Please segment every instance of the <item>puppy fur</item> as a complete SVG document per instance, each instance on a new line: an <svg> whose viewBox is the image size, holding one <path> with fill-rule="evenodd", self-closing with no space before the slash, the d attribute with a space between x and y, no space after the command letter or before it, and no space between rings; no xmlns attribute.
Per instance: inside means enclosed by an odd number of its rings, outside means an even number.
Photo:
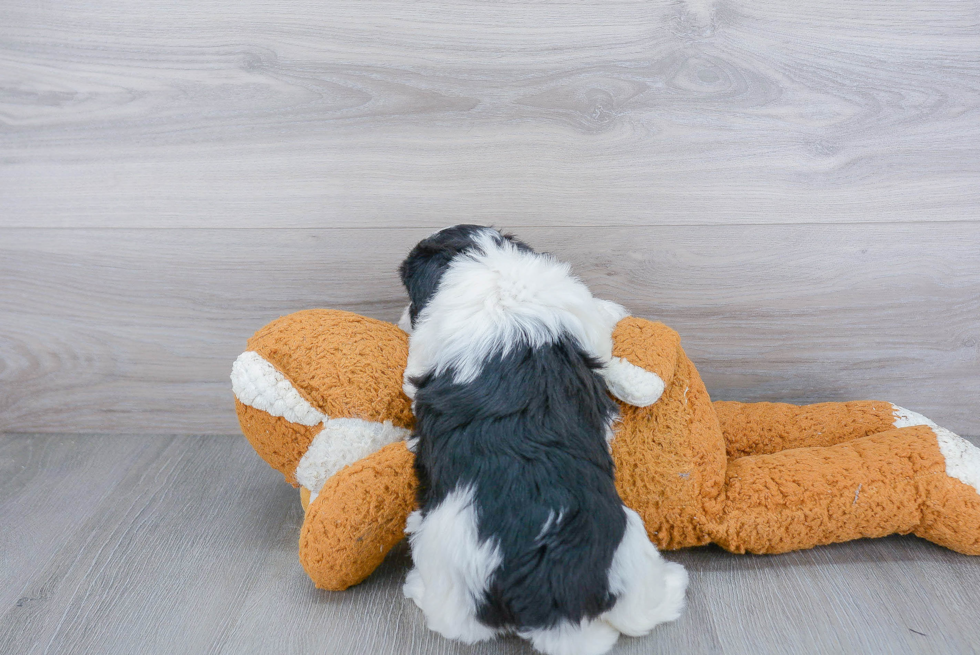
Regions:
<svg viewBox="0 0 980 655"><path fill-rule="evenodd" d="M620 306L596 299L564 264L490 228L464 224L441 231L417 244L399 270L411 300L401 323L411 334L404 389L413 400L416 422L413 438L419 509L410 516L407 525L414 565L403 590L424 612L430 629L471 644L504 633L518 633L545 654L604 654L622 634L643 635L659 623L679 617L688 578L682 566L664 562L648 538L639 515L623 506L614 487L613 463L606 443L617 411L606 389L651 402L663 391L663 382L644 370L613 362L611 333L626 312ZM629 369L610 384L603 375Z"/></svg>

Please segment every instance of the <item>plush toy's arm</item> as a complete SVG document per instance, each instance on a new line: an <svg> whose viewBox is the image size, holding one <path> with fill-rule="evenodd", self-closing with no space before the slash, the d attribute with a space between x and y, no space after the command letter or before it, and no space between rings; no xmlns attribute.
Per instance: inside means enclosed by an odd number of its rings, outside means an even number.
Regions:
<svg viewBox="0 0 980 655"><path fill-rule="evenodd" d="M620 305L610 301L594 298L594 302L589 309L590 315L582 322L592 328L584 330L587 350L603 364L601 372L612 395L627 404L642 407L650 406L659 399L664 389L663 379L653 372L645 370L614 354L611 332L615 330L617 325L629 316L628 311Z"/></svg>
<svg viewBox="0 0 980 655"><path fill-rule="evenodd" d="M314 501L310 503L300 536L299 551L301 564L318 588L339 591L361 582L379 566L390 549L402 539L408 514L414 509L417 484L412 465L413 457L402 441L389 445L335 474L324 484Z"/></svg>
<svg viewBox="0 0 980 655"><path fill-rule="evenodd" d="M642 407L653 404L663 394L665 383L673 379L680 342L679 335L665 325L634 317L626 317L619 321L613 333L613 359L607 367L605 377L613 395L629 404Z"/></svg>

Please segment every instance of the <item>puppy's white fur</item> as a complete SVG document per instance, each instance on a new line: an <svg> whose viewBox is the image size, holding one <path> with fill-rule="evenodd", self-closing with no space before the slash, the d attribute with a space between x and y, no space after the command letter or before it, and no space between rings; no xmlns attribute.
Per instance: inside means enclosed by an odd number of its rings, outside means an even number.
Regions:
<svg viewBox="0 0 980 655"><path fill-rule="evenodd" d="M486 591L490 578L502 561L499 548L492 540L479 541L472 488L462 488L453 492L423 519L418 510L408 517L406 532L409 536L415 566L408 574L403 591L424 613L429 628L448 638L471 644L498 636L501 631L482 625L476 618L477 601ZM602 655L614 645L620 633L630 636L643 636L657 625L677 619L684 609L688 575L681 565L664 561L647 536L641 519L636 512L624 507L627 517L626 531L615 553L609 572L609 590L618 597L615 606L599 617L576 624L563 622L552 628L520 631L518 635L529 640L536 649L549 655ZM550 515L547 524L555 520Z"/></svg>
<svg viewBox="0 0 980 655"><path fill-rule="evenodd" d="M498 547L492 540L480 542L472 488L455 489L434 509L423 518L420 511L413 512L408 518L406 528L411 547L414 567L408 574L403 590L406 597L411 598L424 613L428 627L446 637L472 643L488 639L496 635L497 631L482 624L476 618L477 601L486 591L490 577L503 560Z"/></svg>
<svg viewBox="0 0 980 655"><path fill-rule="evenodd" d="M620 632L632 636L645 635L657 625L677 619L683 610L688 577L686 570L681 565L663 560L656 548L649 540L641 518L636 512L624 506L627 517L627 527L623 538L614 556L609 575L610 590L618 599L615 606L601 617Z"/></svg>
<svg viewBox="0 0 980 655"><path fill-rule="evenodd" d="M617 323L629 313L614 302L594 298L588 288L571 274L570 266L547 255L523 251L510 242L496 243L495 231L488 229L476 239L478 249L455 258L443 275L437 291L418 315L414 327L409 322L407 309L398 324L412 335L404 381L404 392L414 399L415 388L410 379L432 371L439 373L451 370L456 381L462 383L475 380L488 356L497 353L506 354L512 344L521 339L536 348L554 342L564 334L571 335L592 356L604 365L603 373L611 393L625 402L639 406L653 405L663 392L664 384L657 375L612 355L612 333Z"/></svg>

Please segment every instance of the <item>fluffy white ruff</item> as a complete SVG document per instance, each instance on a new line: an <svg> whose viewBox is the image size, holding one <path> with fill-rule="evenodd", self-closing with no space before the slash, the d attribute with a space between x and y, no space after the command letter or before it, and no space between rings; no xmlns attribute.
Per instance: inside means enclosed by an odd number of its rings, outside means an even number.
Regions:
<svg viewBox="0 0 980 655"><path fill-rule="evenodd" d="M550 629L522 631L520 635L530 640L536 649L549 655L601 655L613 647L620 633L632 636L643 636L659 624L677 619L684 609L688 574L681 565L664 561L649 539L638 513L624 507L627 517L627 525L623 539L616 551L609 573L609 590L618 597L614 607L596 619L583 621L578 624L564 622Z"/></svg>
<svg viewBox="0 0 980 655"><path fill-rule="evenodd" d="M493 353L507 353L512 345L522 338L535 348L554 342L565 334L575 337L581 345L602 361L608 361L612 355L611 331L626 312L611 303L598 303L585 285L571 275L570 266L550 256L522 251L509 242L495 243L492 229L476 238L478 249L454 259L442 276L438 289L418 315L412 334L406 378L420 375L433 370L438 374L451 370L456 381L464 384L476 378L485 360Z"/></svg>
<svg viewBox="0 0 980 655"><path fill-rule="evenodd" d="M231 377L233 391L238 400L242 403L297 424L313 426L324 420L325 416L304 399L282 373L276 369L256 352L246 350L233 363Z"/></svg>
<svg viewBox="0 0 980 655"><path fill-rule="evenodd" d="M439 374L450 370L457 383L468 383L476 378L487 358L496 353L506 354L514 343L522 339L535 348L552 343L569 334L588 352L606 366L604 373L612 393L625 402L644 406L656 402L663 390L663 382L654 374L612 356L612 333L616 324L629 313L618 304L595 298L584 284L571 274L570 266L548 255L522 251L509 242L495 243L493 230L489 230L476 238L478 249L456 258L443 274L437 290L418 316L414 328L407 321L407 309L398 324L411 335L408 363L405 372L404 392L412 399L416 390L409 379L433 371Z"/></svg>
<svg viewBox="0 0 980 655"><path fill-rule="evenodd" d="M899 428L923 425L931 428L936 435L938 447L945 460L947 475L960 481L970 486L980 493L980 449L965 439L938 425L929 419L922 415L896 405L892 405L895 417L894 425Z"/></svg>
<svg viewBox="0 0 980 655"><path fill-rule="evenodd" d="M419 511L413 512L408 518L405 531L409 536L414 567L408 574L403 590L406 597L412 599L425 615L428 627L448 638L473 643L494 637L498 632L480 623L476 617L478 599L486 592L490 577L502 560L498 545L492 540L480 543L472 488L454 489L439 506L433 509L423 518Z"/></svg>
<svg viewBox="0 0 980 655"><path fill-rule="evenodd" d="M628 404L639 407L646 407L655 403L661 396L665 388L664 381L656 374L633 364L623 358L612 357L605 367L603 374L610 392L616 397Z"/></svg>
<svg viewBox="0 0 980 655"><path fill-rule="evenodd" d="M409 430L394 426L389 420L383 423L354 418L324 419L323 429L316 435L297 466L295 474L297 481L311 492L310 502L315 499L326 480L347 466L370 455L386 445L408 438L412 434Z"/></svg>

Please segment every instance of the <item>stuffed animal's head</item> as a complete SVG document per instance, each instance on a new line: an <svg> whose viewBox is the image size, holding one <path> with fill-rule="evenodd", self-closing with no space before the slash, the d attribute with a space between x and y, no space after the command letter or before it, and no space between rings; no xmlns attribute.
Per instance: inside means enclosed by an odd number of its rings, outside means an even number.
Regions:
<svg viewBox="0 0 980 655"><path fill-rule="evenodd" d="M328 476L387 444L404 438L414 422L409 401L400 390L408 348L408 337L402 330L389 323L337 310L307 310L285 316L265 326L248 341L248 348L233 364L232 381L242 430L258 453L291 483L316 490ZM314 460L327 460L327 470L303 471ZM316 468L325 468L318 461Z"/></svg>

